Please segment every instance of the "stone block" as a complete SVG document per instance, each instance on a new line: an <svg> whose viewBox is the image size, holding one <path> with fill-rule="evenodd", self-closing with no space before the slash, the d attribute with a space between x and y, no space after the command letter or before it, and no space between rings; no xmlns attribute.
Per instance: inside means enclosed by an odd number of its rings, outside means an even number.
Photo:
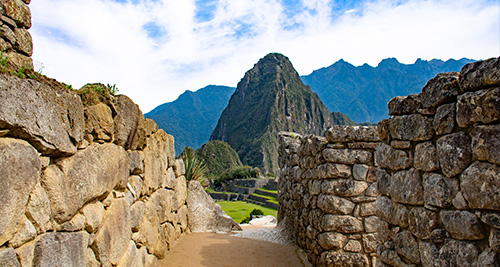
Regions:
<svg viewBox="0 0 500 267"><path fill-rule="evenodd" d="M480 254L478 258L477 266L494 267L500 262L500 258L499 254L495 252L490 249L487 249Z"/></svg>
<svg viewBox="0 0 500 267"><path fill-rule="evenodd" d="M424 204L424 195L422 183L422 178L418 170L413 168L407 171L399 171L392 175L390 190L390 195L395 202L414 205L419 205Z"/></svg>
<svg viewBox="0 0 500 267"><path fill-rule="evenodd" d="M500 125L490 125L486 126L477 126L474 130L472 141L473 156L479 160L488 161L497 165L500 165Z"/></svg>
<svg viewBox="0 0 500 267"><path fill-rule="evenodd" d="M434 129L437 135L441 135L451 133L455 129L456 119L456 103L446 104L438 107L436 113L434 117L433 124Z"/></svg>
<svg viewBox="0 0 500 267"><path fill-rule="evenodd" d="M337 250L342 249L348 240L348 238L344 235L340 233L329 232L320 233L317 237L319 245L323 248L327 250Z"/></svg>
<svg viewBox="0 0 500 267"><path fill-rule="evenodd" d="M330 231L334 232L336 231L342 233L358 233L363 231L363 225L361 220L357 218L351 216L345 215L337 215L327 214L322 217L321 223L323 231Z"/></svg>
<svg viewBox="0 0 500 267"><path fill-rule="evenodd" d="M454 239L463 240L481 240L484 236L480 220L476 215L468 211L441 210L440 217L443 224L445 228L451 235Z"/></svg>
<svg viewBox="0 0 500 267"><path fill-rule="evenodd" d="M93 135L93 140L102 140L108 142L113 140L114 132L114 123L111 109L107 105L103 103L98 103L98 104L86 107L84 111L85 117L85 133Z"/></svg>
<svg viewBox="0 0 500 267"><path fill-rule="evenodd" d="M21 0L4 0L6 1L2 1L3 7L5 14L6 15L15 21L18 27L24 27L28 30L31 26L31 13L29 8L28 5Z"/></svg>
<svg viewBox="0 0 500 267"><path fill-rule="evenodd" d="M424 199L426 205L429 205L442 208L446 208L450 206L454 198L459 190L458 181L455 179L446 177L442 175L435 173L426 173L423 177Z"/></svg>
<svg viewBox="0 0 500 267"><path fill-rule="evenodd" d="M418 264L420 260L419 246L417 241L411 233L410 231L402 231L395 236L394 242L397 253L404 258L409 260L411 263Z"/></svg>
<svg viewBox="0 0 500 267"><path fill-rule="evenodd" d="M449 103L453 101L459 93L458 80L459 73L457 72L440 73L434 78L428 81L425 86L424 86L420 95L422 103L424 108L436 107L440 104L445 103Z"/></svg>
<svg viewBox="0 0 500 267"><path fill-rule="evenodd" d="M167 171L166 175L162 184L162 186L167 188L170 189L174 189L176 184L177 183L175 174L172 166L167 169Z"/></svg>
<svg viewBox="0 0 500 267"><path fill-rule="evenodd" d="M490 226L495 228L500 229L500 213L483 212L481 216L481 221L486 224Z"/></svg>
<svg viewBox="0 0 500 267"><path fill-rule="evenodd" d="M185 205L187 197L187 184L186 180L184 176L181 176L177 178L177 182L174 190L175 196L174 194L173 205L173 210L177 211L181 206Z"/></svg>
<svg viewBox="0 0 500 267"><path fill-rule="evenodd" d="M430 242L423 241L419 241L419 248L420 258L422 266L438 266L439 252L439 248L434 244Z"/></svg>
<svg viewBox="0 0 500 267"><path fill-rule="evenodd" d="M16 249L15 250L21 266L33 266L32 264L34 256L34 242L30 242ZM0 264L0 265L5 266L1 264Z"/></svg>
<svg viewBox="0 0 500 267"><path fill-rule="evenodd" d="M458 97L457 104L456 118L457 122L460 127L466 127L476 122L489 123L500 119L500 87L496 87L475 92L470 92L463 94Z"/></svg>
<svg viewBox="0 0 500 267"><path fill-rule="evenodd" d="M433 120L422 115L418 114L409 115L395 116L390 120L389 126L392 138L400 140L417 141L424 141L428 140L432 138L434 133Z"/></svg>
<svg viewBox="0 0 500 267"><path fill-rule="evenodd" d="M346 197L351 197L358 196L364 192L367 189L368 185L366 182L360 181L340 179L338 180L325 180L322 185L322 192L325 194L332 194L337 196Z"/></svg>
<svg viewBox="0 0 500 267"><path fill-rule="evenodd" d="M361 252L363 248L361 242L357 240L349 240L349 242L345 245L344 250L348 252L360 253Z"/></svg>
<svg viewBox="0 0 500 267"><path fill-rule="evenodd" d="M478 250L474 244L467 242L450 239L446 242L444 246L440 249L439 254L438 266L477 266L478 254L479 254Z"/></svg>
<svg viewBox="0 0 500 267"><path fill-rule="evenodd" d="M444 136L438 139L437 144L437 152L440 162L441 167L444 174L448 177L452 177L462 172L466 168L468 167L471 162L472 158L471 140L469 136L462 132L458 132L460 133L455 133Z"/></svg>
<svg viewBox="0 0 500 267"><path fill-rule="evenodd" d="M30 220L33 224L38 234L44 233L52 228L51 220L51 212L50 203L47 195L40 183L37 183L34 190L32 191L30 195L28 204L26 208L26 215Z"/></svg>
<svg viewBox="0 0 500 267"><path fill-rule="evenodd" d="M364 164L355 164L353 167L352 174L353 172L353 178L356 180L361 181L365 181L369 168L369 166Z"/></svg>
<svg viewBox="0 0 500 267"><path fill-rule="evenodd" d="M500 188L500 167L492 164L481 162L475 162L462 173L460 186L462 194L467 201L470 208L477 209L486 209L500 211L500 190L497 189Z"/></svg>
<svg viewBox="0 0 500 267"><path fill-rule="evenodd" d="M421 143L417 144L415 148L414 159L414 168L424 171L433 171L439 169L439 160L436 147L434 146L432 142Z"/></svg>
<svg viewBox="0 0 500 267"><path fill-rule="evenodd" d="M142 195L149 195L161 186L162 183L167 174L167 171L169 167L168 160L168 136L163 130L159 130L159 131L152 135L147 139L146 146L144 149L144 167Z"/></svg>
<svg viewBox="0 0 500 267"><path fill-rule="evenodd" d="M351 167L349 165L332 163L327 163L320 165L317 169L317 173L318 173L317 177L313 177L315 178L324 179L337 178L341 178L345 179L351 177L352 175ZM295 179L298 183L301 179ZM299 167L300 173L301 175L301 170ZM295 166L294 169L296 168Z"/></svg>
<svg viewBox="0 0 500 267"><path fill-rule="evenodd" d="M56 227L56 231L65 232L74 232L79 231L84 229L85 225L86 217L81 214L77 214L70 220Z"/></svg>
<svg viewBox="0 0 500 267"><path fill-rule="evenodd" d="M377 216L384 221L389 223L393 225L398 225L402 227L409 227L409 210L403 205L397 203L393 203L389 198L382 196L378 196L376 202L377 212Z"/></svg>
<svg viewBox="0 0 500 267"><path fill-rule="evenodd" d="M377 230L382 222L380 220L377 216L372 216L364 218L364 223L365 231L368 233L372 233L377 232ZM375 203L376 205L376 202Z"/></svg>
<svg viewBox="0 0 500 267"><path fill-rule="evenodd" d="M383 142L387 142L390 135L390 131L389 127L390 123L390 119L384 119L377 124L377 128L380 139Z"/></svg>
<svg viewBox="0 0 500 267"><path fill-rule="evenodd" d="M18 260L16 254L16 253L13 248L1 248L0 251L0 266L11 267L21 267L21 265Z"/></svg>
<svg viewBox="0 0 500 267"><path fill-rule="evenodd" d="M374 201L370 202L362 203L360 205L360 216L365 217L369 216L376 215L376 202Z"/></svg>
<svg viewBox="0 0 500 267"><path fill-rule="evenodd" d="M410 158L406 152L401 150L397 150L386 144L380 143L377 147L375 153L375 165L379 167L393 170L397 170L406 169L410 167L412 162Z"/></svg>
<svg viewBox="0 0 500 267"><path fill-rule="evenodd" d="M332 143L339 142L346 142L361 141L374 142L379 141L379 138L377 128L372 126L342 126L338 125L332 127L327 130L325 134L328 141Z"/></svg>
<svg viewBox="0 0 500 267"><path fill-rule="evenodd" d="M437 227L439 221L438 218L438 213L428 210L422 207L416 207L410 210L409 217L409 229L414 235L420 239L430 239L432 231Z"/></svg>
<svg viewBox="0 0 500 267"><path fill-rule="evenodd" d="M369 261L366 255L354 253L331 252L323 252L321 255L322 266L364 266L369 267Z"/></svg>
<svg viewBox="0 0 500 267"><path fill-rule="evenodd" d="M137 133L142 120L144 120L144 117L138 105L133 102L130 98L124 95L119 95L115 97L114 102L117 114L114 119L115 137L114 141L117 145L122 146L127 150L135 150L143 140L140 140L141 137L145 139L145 136L141 136Z"/></svg>
<svg viewBox="0 0 500 267"><path fill-rule="evenodd" d="M86 266L86 258L89 234L85 232L66 233L58 232L47 233L40 236L36 239L34 251L33 266Z"/></svg>
<svg viewBox="0 0 500 267"><path fill-rule="evenodd" d="M466 91L472 91L493 86L500 85L500 58L492 58L487 60L470 63L464 66L461 71L460 78L459 82L461 90Z"/></svg>
<svg viewBox="0 0 500 267"><path fill-rule="evenodd" d="M15 47L17 51L25 55L26 56L31 57L33 53L33 45L32 38L30 34L27 29L23 28L17 28L13 31L16 37L16 42L17 40Z"/></svg>
<svg viewBox="0 0 500 267"><path fill-rule="evenodd" d="M377 240L377 234L363 234L363 238L362 238L364 250L365 253L371 253L376 252L376 249L379 242Z"/></svg>
<svg viewBox="0 0 500 267"><path fill-rule="evenodd" d="M398 96L391 99L388 104L389 115L391 116L398 115L404 115L415 114L417 113L420 108L421 110L422 104L419 95L413 94L406 96Z"/></svg>
<svg viewBox="0 0 500 267"><path fill-rule="evenodd" d="M395 140L391 142L391 147L392 147L396 149L410 149L411 147L411 142L409 141L403 141Z"/></svg>
<svg viewBox="0 0 500 267"><path fill-rule="evenodd" d="M328 162L346 164L362 164L370 162L372 158L372 154L369 152L361 150L347 149L332 149L328 148L323 151L323 156Z"/></svg>
<svg viewBox="0 0 500 267"><path fill-rule="evenodd" d="M490 233L489 240L489 245L492 250L498 253L500 252L500 230L495 228L492 228Z"/></svg>
<svg viewBox="0 0 500 267"><path fill-rule="evenodd" d="M104 206L101 202L96 201L96 202L85 205L82 210L82 213L85 218L85 221L84 226L86 231L90 233L94 233L99 229L102 224L104 216L105 211Z"/></svg>
<svg viewBox="0 0 500 267"><path fill-rule="evenodd" d="M331 195L320 195L318 198L317 205L320 209L326 213L335 214L346 214L344 215L350 214L354 211L355 204L348 200L343 198L338 197Z"/></svg>

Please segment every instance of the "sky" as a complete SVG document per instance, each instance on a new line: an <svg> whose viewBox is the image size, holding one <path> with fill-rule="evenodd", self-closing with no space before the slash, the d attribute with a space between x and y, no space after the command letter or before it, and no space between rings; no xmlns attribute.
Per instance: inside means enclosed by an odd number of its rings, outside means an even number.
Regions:
<svg viewBox="0 0 500 267"><path fill-rule="evenodd" d="M279 52L288 57L300 75L308 75L314 70L331 65L341 59L357 66L367 63L375 67L382 59L393 57L406 64L414 63L418 58L425 60L459 58L484 59L500 56L500 2L496 0L70 0L37 0L30 3L33 27L29 30L33 38L35 70L77 88L87 83L99 82L117 86L120 94L126 94L146 113L162 103L171 102L186 90L194 91L211 84L235 87L244 74L261 58L271 52Z"/></svg>

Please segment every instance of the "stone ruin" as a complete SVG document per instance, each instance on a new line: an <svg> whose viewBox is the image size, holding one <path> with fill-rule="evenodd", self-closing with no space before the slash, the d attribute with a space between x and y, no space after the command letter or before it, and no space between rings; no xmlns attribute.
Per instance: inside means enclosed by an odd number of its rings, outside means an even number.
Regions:
<svg viewBox="0 0 500 267"><path fill-rule="evenodd" d="M310 260L316 265L327 266L500 266L500 57L465 65L461 72L439 74L425 85L420 94L393 98L388 105L391 118L380 122L377 127L333 127L326 132L326 138L282 133L280 142L279 206L279 220L288 219L296 237L297 244L307 252Z"/></svg>

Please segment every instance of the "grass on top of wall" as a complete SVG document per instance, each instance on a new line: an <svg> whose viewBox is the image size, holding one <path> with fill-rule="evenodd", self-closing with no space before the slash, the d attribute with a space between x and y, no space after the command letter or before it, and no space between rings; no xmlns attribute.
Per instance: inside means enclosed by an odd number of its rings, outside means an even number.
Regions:
<svg viewBox="0 0 500 267"><path fill-rule="evenodd" d="M254 204L241 201L219 201L215 203L220 205L225 212L238 223L239 223L245 218L249 216L250 212L254 209L259 209L263 211L264 215L272 215L277 218L277 210Z"/></svg>

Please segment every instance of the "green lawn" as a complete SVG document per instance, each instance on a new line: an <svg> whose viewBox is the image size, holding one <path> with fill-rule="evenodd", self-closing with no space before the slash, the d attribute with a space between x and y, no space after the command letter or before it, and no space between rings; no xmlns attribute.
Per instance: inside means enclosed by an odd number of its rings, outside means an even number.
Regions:
<svg viewBox="0 0 500 267"><path fill-rule="evenodd" d="M224 211L238 223L239 223L245 218L249 216L250 212L254 209L259 209L263 211L264 215L272 215L277 218L277 210L258 205L244 202L242 201L219 201L215 203L220 205Z"/></svg>
<svg viewBox="0 0 500 267"><path fill-rule="evenodd" d="M258 194L256 193L251 194L253 195L265 198L269 200L270 202L278 204L278 201L276 197L269 196L265 195Z"/></svg>
<svg viewBox="0 0 500 267"><path fill-rule="evenodd" d="M277 190L272 190L265 188L258 188L258 189L266 192L273 193L277 194Z"/></svg>

